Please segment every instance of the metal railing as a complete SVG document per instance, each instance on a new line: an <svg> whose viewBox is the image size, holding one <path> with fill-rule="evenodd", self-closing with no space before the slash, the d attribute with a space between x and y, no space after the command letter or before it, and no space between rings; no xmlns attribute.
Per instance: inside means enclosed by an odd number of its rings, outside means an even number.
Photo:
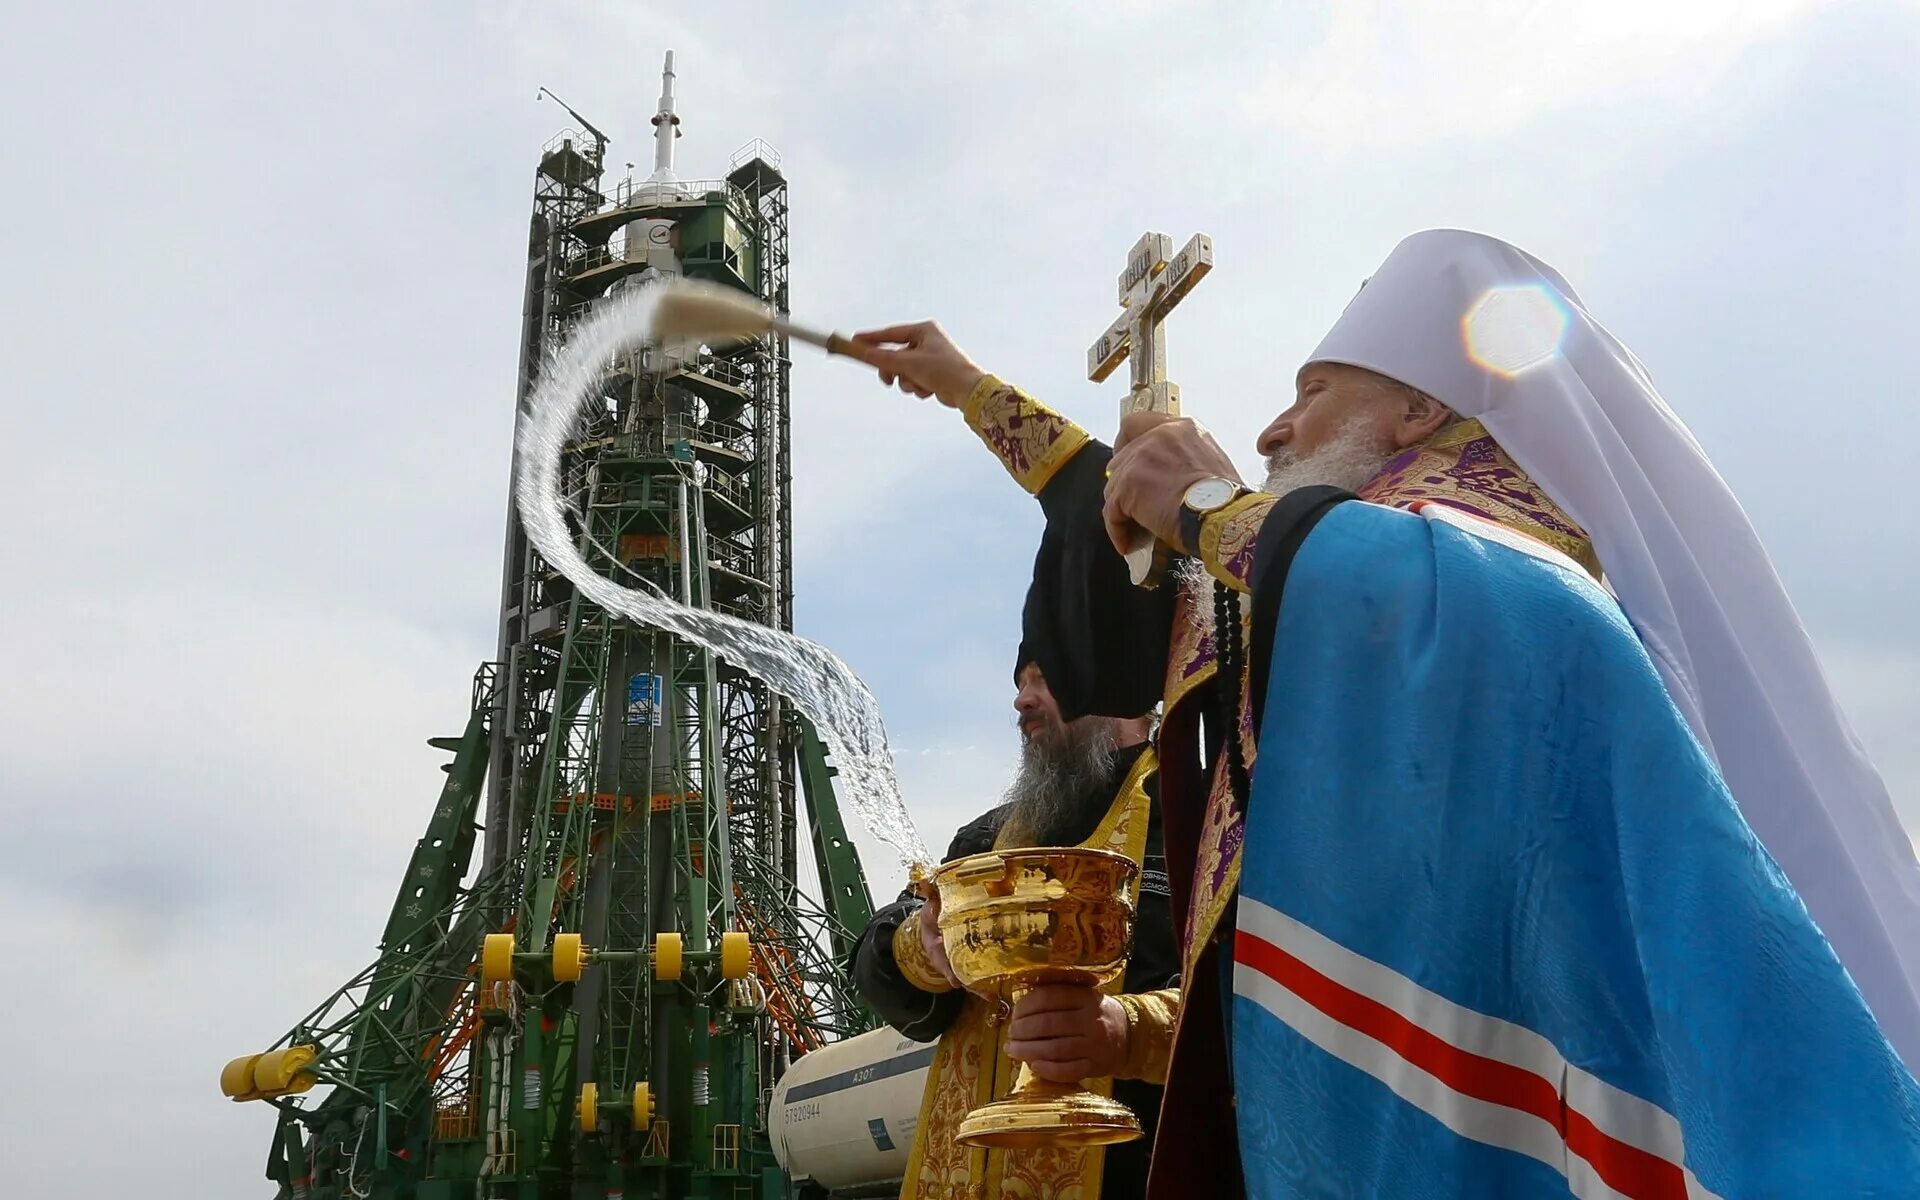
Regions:
<svg viewBox="0 0 1920 1200"><path fill-rule="evenodd" d="M712 1129L711 1167L715 1170L735 1171L739 1169L741 1126L737 1124L716 1124Z"/></svg>
<svg viewBox="0 0 1920 1200"><path fill-rule="evenodd" d="M686 372L705 376L747 393L750 403L752 398L752 379L744 367L727 359L703 352L694 363L689 364Z"/></svg>
<svg viewBox="0 0 1920 1200"><path fill-rule="evenodd" d="M744 205L748 200L741 190L725 180L676 180L665 184L627 175L616 183L608 196L613 208L648 207L688 200L696 200L718 192Z"/></svg>
<svg viewBox="0 0 1920 1200"><path fill-rule="evenodd" d="M750 515L754 512L752 489L745 477L736 478L729 473L709 467L702 485L705 491L718 495L743 512Z"/></svg>
<svg viewBox="0 0 1920 1200"><path fill-rule="evenodd" d="M763 160L776 169L781 168L781 153L763 139L755 138L734 152L729 162L731 171L756 158Z"/></svg>
<svg viewBox="0 0 1920 1200"><path fill-rule="evenodd" d="M671 1138L669 1121L664 1118L657 1118L650 1124L648 1140L642 1153L645 1158L665 1159L670 1157Z"/></svg>
<svg viewBox="0 0 1920 1200"><path fill-rule="evenodd" d="M542 156L560 151L569 143L586 158L599 141L593 135L580 128L565 128L554 135L542 148Z"/></svg>
<svg viewBox="0 0 1920 1200"><path fill-rule="evenodd" d="M563 273L569 277L581 275L617 263L625 263L629 261L626 257L624 239L604 245L591 246L569 257L563 265ZM645 262L635 262L633 266L637 269L645 266Z"/></svg>
<svg viewBox="0 0 1920 1200"><path fill-rule="evenodd" d="M463 1100L443 1105L435 1111L435 1138L440 1141L472 1139L476 1132L476 1116L470 1100Z"/></svg>

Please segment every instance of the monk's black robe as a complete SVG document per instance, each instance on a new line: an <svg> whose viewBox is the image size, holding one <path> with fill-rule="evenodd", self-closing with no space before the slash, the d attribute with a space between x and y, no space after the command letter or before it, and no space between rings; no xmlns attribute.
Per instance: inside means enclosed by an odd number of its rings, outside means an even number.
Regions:
<svg viewBox="0 0 1920 1200"><path fill-rule="evenodd" d="M1111 545L1102 518L1106 470L1113 452L1106 444L1091 440L1059 468L1037 494L1046 521L1022 615L1022 643L1014 665L1016 673L1029 661L1037 664L1066 720L1090 714L1129 718L1150 712L1161 700L1177 588L1169 581L1152 590L1132 586L1125 561Z"/></svg>

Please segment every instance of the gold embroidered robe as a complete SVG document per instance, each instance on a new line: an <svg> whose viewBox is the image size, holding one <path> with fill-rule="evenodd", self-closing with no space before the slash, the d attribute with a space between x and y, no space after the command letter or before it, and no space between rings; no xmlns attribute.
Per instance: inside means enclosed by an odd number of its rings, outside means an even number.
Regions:
<svg viewBox="0 0 1920 1200"><path fill-rule="evenodd" d="M1007 1026L1000 1003L969 995L958 1017L940 1038L928 1076L902 1191L902 1200L987 1200L996 1196L1025 1200L1094 1200L1100 1193L1105 1155L1101 1149L989 1150L958 1145L953 1135L968 1111L1011 1092L1016 1066L1004 1053ZM1139 756L1107 813L1081 846L1125 854L1137 864L1145 857L1151 813L1147 781L1158 765L1150 748ZM1152 1079L1166 1064L1175 999L1162 992L1124 999L1140 1036L1131 1045L1126 1075ZM902 968L911 975L927 970L910 951L899 954ZM1089 1088L1111 1095L1112 1079L1088 1080ZM895 946L919 937L908 925ZM1141 882L1136 874L1131 896L1137 904ZM1117 978L1105 990L1117 995L1121 985ZM997 845L1007 846L1004 833Z"/></svg>

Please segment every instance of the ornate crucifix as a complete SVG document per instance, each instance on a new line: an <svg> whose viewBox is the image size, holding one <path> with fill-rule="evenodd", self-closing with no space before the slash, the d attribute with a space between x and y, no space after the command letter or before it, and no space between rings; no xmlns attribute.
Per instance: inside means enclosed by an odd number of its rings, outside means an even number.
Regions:
<svg viewBox="0 0 1920 1200"><path fill-rule="evenodd" d="M1088 351L1088 378L1095 383L1105 380L1124 358L1130 361L1132 386L1122 408L1122 415L1138 411L1178 412L1178 389L1166 378L1164 318L1210 270L1213 262L1213 244L1207 235L1195 234L1175 256L1171 236L1149 231L1136 243L1118 280L1118 301L1123 311Z"/></svg>
<svg viewBox="0 0 1920 1200"><path fill-rule="evenodd" d="M1121 416L1140 411L1179 413L1178 388L1166 378L1164 318L1211 269L1214 251L1209 236L1196 233L1175 256L1172 239L1167 234L1148 232L1136 243L1118 280L1118 301L1124 311L1088 350L1088 378L1095 383L1105 380L1125 358L1131 365L1131 389L1122 403ZM1166 562L1165 548L1148 537L1126 555L1134 584L1152 587Z"/></svg>

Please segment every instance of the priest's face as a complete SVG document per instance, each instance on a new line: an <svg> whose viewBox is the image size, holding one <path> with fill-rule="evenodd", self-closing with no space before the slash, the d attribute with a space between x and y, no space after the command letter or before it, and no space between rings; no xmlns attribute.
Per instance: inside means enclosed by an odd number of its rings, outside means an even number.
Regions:
<svg viewBox="0 0 1920 1200"><path fill-rule="evenodd" d="M1297 375L1295 401L1262 432L1256 445L1261 453L1270 457L1283 452L1297 460L1310 459L1338 441L1378 453L1384 458L1424 440L1453 415L1431 398L1375 372L1343 364L1309 363Z"/></svg>
<svg viewBox="0 0 1920 1200"><path fill-rule="evenodd" d="M1029 744L1038 741L1046 745L1057 746L1065 740L1066 725L1059 707L1038 667L1030 662L1022 667L1016 678L1018 688L1014 703L1023 742Z"/></svg>
<svg viewBox="0 0 1920 1200"><path fill-rule="evenodd" d="M1066 845L1083 837L1112 801L1115 756L1123 721L1090 715L1067 723L1037 667L1029 664L1021 669L1015 703L1023 739L1021 766L1005 797L1011 808L1006 829L1014 845Z"/></svg>
<svg viewBox="0 0 1920 1200"><path fill-rule="evenodd" d="M1269 494L1283 496L1299 488L1313 486L1330 486L1357 493L1382 472L1398 451L1383 448L1361 420L1351 419L1345 425L1337 429L1310 454L1298 453L1292 445L1281 446L1267 456L1268 473L1261 488ZM1201 570L1199 578L1210 586L1211 577ZM1205 606L1198 606L1197 611L1205 613Z"/></svg>

